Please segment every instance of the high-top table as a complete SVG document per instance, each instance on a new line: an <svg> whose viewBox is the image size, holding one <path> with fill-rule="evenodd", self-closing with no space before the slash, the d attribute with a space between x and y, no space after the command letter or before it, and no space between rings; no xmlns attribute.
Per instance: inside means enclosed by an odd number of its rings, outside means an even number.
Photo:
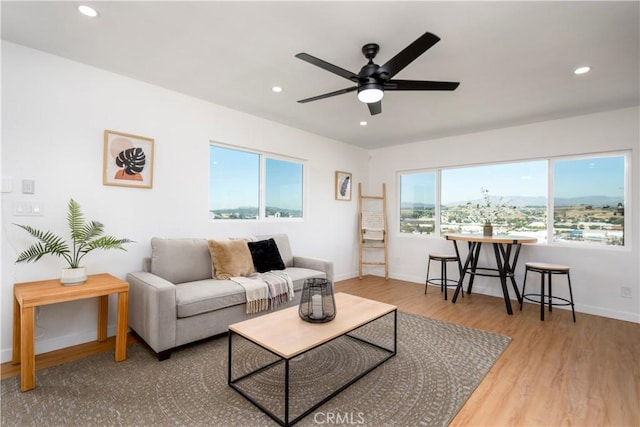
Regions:
<svg viewBox="0 0 640 427"><path fill-rule="evenodd" d="M87 281L83 285L63 286L58 279L14 284L13 321L13 343L12 364L21 364L21 391L27 391L35 388L34 320L36 307L46 305L70 301L98 297L97 341L103 341L107 340L108 304L108 295L113 294L118 294L115 357L115 362L126 360L126 349L128 306L129 286L127 282L107 274L88 275Z"/></svg>
<svg viewBox="0 0 640 427"><path fill-rule="evenodd" d="M460 278L452 302L455 303L462 288L466 274L470 275L467 294L471 293L475 276L496 277L500 278L506 309L509 315L513 314L507 283L507 277L509 277L518 301L522 300L514 277L514 273L522 244L536 243L538 238L515 235L504 235L486 236L479 234L447 233L444 238L452 241L460 264ZM478 267L478 260L481 247L483 243L492 244L494 250L496 262L496 268ZM463 266L462 265L457 241L466 241L468 245L468 253Z"/></svg>

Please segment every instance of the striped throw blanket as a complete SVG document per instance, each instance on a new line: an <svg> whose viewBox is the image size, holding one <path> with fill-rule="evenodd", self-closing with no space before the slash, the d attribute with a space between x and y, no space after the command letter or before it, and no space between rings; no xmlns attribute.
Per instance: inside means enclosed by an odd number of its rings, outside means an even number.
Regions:
<svg viewBox="0 0 640 427"><path fill-rule="evenodd" d="M263 273L254 273L247 277L231 277L231 280L239 284L245 289L246 297L246 314L252 314L276 308L280 305L288 302L294 299L293 283L289 275L283 271L272 271Z"/></svg>

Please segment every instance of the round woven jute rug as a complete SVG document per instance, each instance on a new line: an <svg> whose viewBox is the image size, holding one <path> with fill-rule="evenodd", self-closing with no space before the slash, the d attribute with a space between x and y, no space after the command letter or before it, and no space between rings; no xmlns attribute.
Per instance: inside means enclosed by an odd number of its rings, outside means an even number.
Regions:
<svg viewBox="0 0 640 427"><path fill-rule="evenodd" d="M176 349L169 360L158 362L154 354L143 344L129 345L127 361L115 363L112 351L36 372L36 389L25 393L19 392L19 377L2 381L1 400L1 425L6 426L36 425L41 426L135 426L273 426L277 424L227 384L228 335L224 335ZM508 337L410 314L398 313L398 331L397 354L301 420L298 426L339 425L390 426L445 426L450 422L510 342ZM290 420L387 355L383 351L352 338L342 337L297 358L290 362ZM281 418L284 412L284 364L280 363L240 382L239 386ZM273 355L236 336L234 340L234 377L275 360ZM356 331L354 335L392 349L393 316L387 316Z"/></svg>

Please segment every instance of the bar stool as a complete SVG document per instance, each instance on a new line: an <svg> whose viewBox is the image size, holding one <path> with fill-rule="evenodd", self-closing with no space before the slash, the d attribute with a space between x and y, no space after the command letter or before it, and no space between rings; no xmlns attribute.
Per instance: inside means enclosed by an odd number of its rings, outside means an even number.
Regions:
<svg viewBox="0 0 640 427"><path fill-rule="evenodd" d="M550 313L552 310L552 306L566 306L570 304L574 323L576 321L572 291L570 277L570 267L561 265L533 262L529 262L525 264L525 275L523 285L522 298L520 302L520 311L522 311L523 301L526 300L540 304L540 319L544 322L544 307L547 303ZM566 275L569 289L570 299L558 297L553 295L552 286L552 275ZM528 271L540 273L541 277L541 285L539 294L525 293L527 276ZM548 293L545 295L545 276L548 276ZM553 302L555 301L563 301L561 302Z"/></svg>
<svg viewBox="0 0 640 427"><path fill-rule="evenodd" d="M429 284L440 285L441 292L444 292L444 299L447 300L447 287L456 287L458 284L458 280L450 279L447 278L447 264L451 262L459 263L456 255L442 254L429 254L427 273L425 284L425 295L427 292L427 288ZM430 265L432 260L441 263L441 274L439 278L429 278L429 273Z"/></svg>

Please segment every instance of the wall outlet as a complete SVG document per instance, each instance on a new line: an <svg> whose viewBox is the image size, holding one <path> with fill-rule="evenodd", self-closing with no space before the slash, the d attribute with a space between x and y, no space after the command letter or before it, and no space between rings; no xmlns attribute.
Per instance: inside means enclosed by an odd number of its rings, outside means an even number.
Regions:
<svg viewBox="0 0 640 427"><path fill-rule="evenodd" d="M632 292L631 287L628 287L625 286L621 287L621 297L626 298L632 298Z"/></svg>
<svg viewBox="0 0 640 427"><path fill-rule="evenodd" d="M44 216L44 204L40 202L22 201L17 201L13 203L13 216Z"/></svg>

